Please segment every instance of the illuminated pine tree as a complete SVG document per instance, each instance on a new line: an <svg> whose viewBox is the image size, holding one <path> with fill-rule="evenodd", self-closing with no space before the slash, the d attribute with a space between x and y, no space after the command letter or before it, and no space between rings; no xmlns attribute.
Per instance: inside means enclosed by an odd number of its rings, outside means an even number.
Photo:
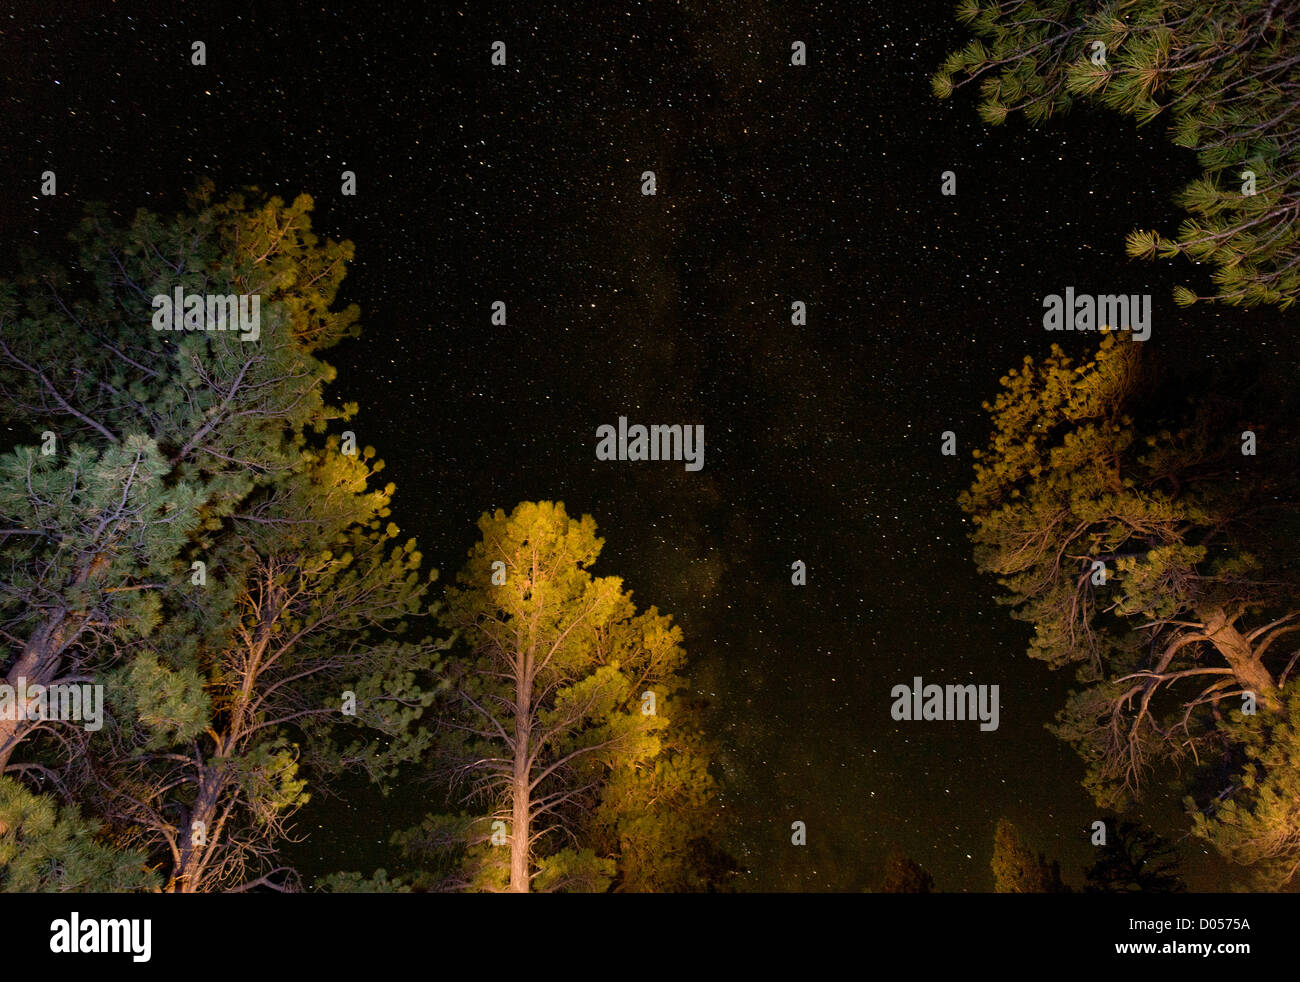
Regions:
<svg viewBox="0 0 1300 982"><path fill-rule="evenodd" d="M1250 715L1239 714L1229 722L1230 731L1242 749L1243 765L1227 774L1211 801L1200 803L1190 797L1187 802L1195 820L1194 833L1215 847L1223 856L1249 870L1249 885L1258 890L1278 891L1288 889L1300 880L1300 742L1300 692L1292 680L1282 706Z"/></svg>
<svg viewBox="0 0 1300 982"><path fill-rule="evenodd" d="M710 848L716 824L711 804L714 786L702 740L691 728L679 673L684 661L680 630L654 608L638 613L618 577L594 577L587 571L603 547L591 518L571 519L560 503L524 502L509 513L484 514L478 523L483 535L448 594L442 624L459 632L468 652L452 665L447 703L439 708L438 764L470 811L460 816L433 817L401 840L417 859L445 846L461 853L445 886L510 891L704 889L705 871L692 865L721 851Z"/></svg>
<svg viewBox="0 0 1300 982"><path fill-rule="evenodd" d="M1087 766L1087 785L1102 806L1121 808L1141 793L1148 772L1163 761L1198 760L1203 764L1232 752L1233 739L1223 722L1252 702L1275 709L1290 656L1288 641L1300 628L1300 573L1293 544L1300 515L1300 436L1287 390L1257 379L1227 401L1201 389L1190 401L1181 375L1158 375L1144 366L1140 344L1107 334L1092 359L1077 364L1056 347L1048 357L1007 373L990 412L995 430L986 449L976 452L975 481L960 500L972 523L977 565L997 577L1015 617L1035 626L1029 654L1055 667L1074 667L1078 683L1055 731L1077 748ZM1241 434L1262 405L1270 407L1267 448L1243 456Z"/></svg>
<svg viewBox="0 0 1300 982"><path fill-rule="evenodd" d="M441 646L429 641L403 641L407 618L426 613L421 602L431 577L420 577L421 557L412 538L399 543L399 528L387 519L393 486L373 490L368 484L382 465L368 449L355 457L341 453L336 436L319 451L305 452L299 467L259 490L221 527L199 543L212 577L208 587L192 590L148 641L150 656L137 657L112 689L125 723L117 735L132 751L124 754L120 744L97 767L113 789L104 804L118 826L131 832L126 841L160 853L169 891L194 892L246 888L249 883L282 888L295 882L293 872L278 858L290 818L306 803L311 782L329 784L345 767L362 770L379 782L393 777L398 763L419 759L427 737L415 724L432 697L422 686ZM171 710L159 708L175 690L168 682L178 677L203 678L202 688Z"/></svg>

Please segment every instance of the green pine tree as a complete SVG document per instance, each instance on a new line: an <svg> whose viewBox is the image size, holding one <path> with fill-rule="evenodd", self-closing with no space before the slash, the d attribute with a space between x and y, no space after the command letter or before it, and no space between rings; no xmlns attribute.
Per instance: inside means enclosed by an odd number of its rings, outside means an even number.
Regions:
<svg viewBox="0 0 1300 982"><path fill-rule="evenodd" d="M1295 65L1300 58L1300 7L1275 0L1242 0L1227 5L1213 0L1031 0L1004 4L993 0L960 0L956 16L976 37L949 57L932 79L937 96L947 98L960 88L979 83L981 118L996 126L1018 111L1037 125L1081 102L1109 107L1145 124L1163 118L1175 145L1195 150L1204 173L1180 192L1176 202L1190 214L1174 237L1137 229L1128 237L1128 254L1145 257L1182 255L1215 266L1216 299L1230 304L1290 306L1300 292L1300 225L1293 217L1300 194L1300 102L1295 97ZM1187 287L1178 287L1173 298L1182 305L1206 298Z"/></svg>
<svg viewBox="0 0 1300 982"><path fill-rule="evenodd" d="M0 775L0 892L23 893L124 892L158 889L159 876L147 867L144 855L102 842L97 827L81 818L75 807L59 807L52 795L34 793L12 778Z"/></svg>
<svg viewBox="0 0 1300 982"><path fill-rule="evenodd" d="M74 239L79 255L72 272L30 260L23 275L0 286L0 410L33 440L0 457L0 551L11 576L0 596L0 619L12 644L2 664L8 684L90 680L106 687L111 716L101 733L53 721L0 718L0 771L41 775L101 824L114 845L137 849L164 873L164 888L184 891L293 886L296 877L276 857L289 817L307 798L307 780L329 781L345 766L367 769L379 780L422 752L425 738L414 724L431 698L423 686L439 645L400 639L408 617L425 613L419 554L387 519L393 487L370 487L383 462L341 452L339 437L318 438L332 421L350 419L356 406L330 407L322 394L335 372L317 354L356 332L356 309L330 310L353 249L349 243L321 243L310 229L311 198L212 200L210 185L194 194L189 212L167 219L143 211L117 226L93 208ZM261 300L259 332L159 331L152 297L185 294L257 295Z"/></svg>

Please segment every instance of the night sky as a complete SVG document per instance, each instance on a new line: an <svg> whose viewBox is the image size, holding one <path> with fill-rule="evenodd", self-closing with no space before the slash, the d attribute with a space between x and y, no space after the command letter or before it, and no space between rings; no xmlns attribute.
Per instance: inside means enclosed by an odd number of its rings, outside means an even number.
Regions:
<svg viewBox="0 0 1300 982"><path fill-rule="evenodd" d="M758 890L856 890L877 885L885 855L897 847L930 869L940 890L990 890L993 823L1006 815L1078 885L1095 817L1073 752L1046 731L1071 681L1023 655L1029 631L993 602L997 585L976 573L956 497L970 482L970 451L988 436L980 403L995 396L1000 375L1058 339L1041 329L1042 296L1064 290L1153 294L1153 347L1177 345L1208 361L1267 346L1281 313L1174 307L1171 286L1209 278L1185 262L1128 262L1123 237L1133 227L1176 229L1172 193L1198 172L1191 154L1115 115L1081 112L1034 131L1019 120L991 130L976 116L974 92L938 102L928 76L966 37L947 0L885 3L364 4L355 8L221 2L217 13L163 4L60 3L58 13L0 13L3 265L20 245L57 250L88 200L173 212L202 175L222 194L250 184L285 197L312 194L316 232L357 244L340 302L361 305L363 336L325 355L340 371L332 398L359 401L358 443L375 445L398 489L393 516L448 581L475 540L480 512L545 498L594 517L607 544L594 572L624 577L640 606L656 605L682 623L696 687L708 696L732 849ZM345 802L316 799L298 823L312 837L293 853L306 874L400 864L382 842L431 806L414 784L388 804L363 788ZM890 689L919 675L927 682L999 684L1002 724L892 721ZM595 429L622 416L631 423L704 425L706 464L596 461ZM1214 864L1185 841L1192 888L1208 883ZM1143 818L1168 830L1178 805L1156 793ZM959 457L940 456L941 431L958 434ZM39 196L43 170L56 171L59 196ZM790 846L792 821L807 822L808 847ZM790 585L793 561L808 563L808 586ZM956 171L957 196L940 195L942 171ZM794 40L807 43L808 65L789 65ZM190 65L192 41L207 44L207 66ZM507 66L489 64L494 40L506 42ZM794 300L807 303L807 326L790 325ZM342 171L356 172L357 196L341 195ZM490 324L493 301L507 302L507 325ZM655 171L657 195L641 195L644 170Z"/></svg>

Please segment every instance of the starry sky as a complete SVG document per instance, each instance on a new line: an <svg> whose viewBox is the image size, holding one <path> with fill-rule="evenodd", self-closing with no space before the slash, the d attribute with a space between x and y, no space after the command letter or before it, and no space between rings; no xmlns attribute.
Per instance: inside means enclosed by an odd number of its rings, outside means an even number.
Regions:
<svg viewBox="0 0 1300 982"><path fill-rule="evenodd" d="M1158 129L1089 111L1032 131L1020 120L992 130L977 118L973 92L939 103L927 81L944 56L966 40L947 0L839 4L766 2L262 4L232 0L200 12L187 4L65 2L57 10L0 12L0 132L2 256L22 245L57 248L86 201L175 211L198 178L316 200L315 231L355 242L357 253L339 302L362 306L363 335L326 356L340 371L333 398L361 402L357 440L377 447L398 487L393 516L448 579L463 561L481 511L547 498L594 517L607 544L594 572L622 576L642 606L654 604L682 623L696 686L708 696L731 849L756 890L857 890L877 885L885 856L897 847L930 869L940 890L989 890L993 824L1008 816L1078 884L1094 818L1073 753L1043 729L1061 705L1070 680L1023 656L1028 631L994 603L995 585L975 572L956 495L970 482L970 452L988 433L980 408L1007 369L1047 350L1041 297L1064 290L1153 294L1153 346L1192 344L1211 363L1231 346L1266 347L1277 313L1174 308L1169 289L1203 274L1186 266L1128 262L1122 240L1131 227L1176 228L1171 196L1197 169ZM359 787L342 800L318 800L302 816L304 873L396 863L381 843L429 805L414 789L387 803ZM633 422L705 426L705 469L689 474L679 462L597 462L594 430L622 416ZM1001 726L892 720L890 688L919 674L928 682L1000 685ZM1177 818L1176 801L1155 799L1144 817L1157 825ZM1213 863L1189 847L1192 883L1208 882ZM940 455L941 431L957 433L959 457ZM56 171L59 195L38 195L43 170ZM808 846L790 846L794 820L808 824ZM807 66L789 65L794 40L807 44ZM807 586L790 584L792 561L807 563ZM956 172L957 195L940 195L942 171ZM357 195L341 195L342 171L356 172ZM193 41L206 43L207 65L189 64ZM794 300L807 303L807 325L790 324ZM495 300L507 303L507 325L489 322ZM490 65L495 40L506 42L507 65ZM641 194L643 171L656 173L657 194Z"/></svg>

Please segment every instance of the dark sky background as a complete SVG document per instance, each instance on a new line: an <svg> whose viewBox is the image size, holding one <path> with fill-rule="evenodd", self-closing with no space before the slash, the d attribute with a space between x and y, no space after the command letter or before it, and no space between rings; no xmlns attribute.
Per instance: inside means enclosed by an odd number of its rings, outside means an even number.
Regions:
<svg viewBox="0 0 1300 982"><path fill-rule="evenodd" d="M989 130L968 91L942 104L931 95L929 74L965 37L948 0L854 3L384 4L311 6L226 1L219 4L61 3L57 12L0 12L0 126L2 263L18 245L57 248L87 200L172 211L203 174L224 193L249 183L286 197L313 195L316 231L357 245L341 301L362 305L363 336L325 356L340 369L334 399L360 401L359 442L377 447L399 489L393 515L449 580L475 539L478 514L527 499L556 499L595 518L607 544L595 572L623 576L641 605L655 604L683 624L697 686L709 695L732 848L756 889L855 890L877 885L886 853L898 847L929 868L940 890L989 890L993 824L1008 816L1078 884L1090 851L1085 828L1096 818L1073 753L1045 730L1070 682L1023 656L1028 631L993 602L995 583L976 574L956 496L970 481L970 452L988 433L980 407L1006 370L1048 349L1040 302L1053 291L1152 293L1154 348L1177 345L1212 360L1267 345L1281 314L1173 306L1172 285L1209 279L1190 265L1126 261L1122 238L1132 227L1176 228L1171 194L1197 172L1190 154L1114 115L1080 112L1037 131L1018 120ZM315 801L302 816L304 873L400 865L381 844L430 805L414 786L387 802L362 789L346 801ZM633 423L704 424L705 467L594 460L595 428L623 415ZM918 674L927 682L999 684L1002 725L892 721L890 688ZM1213 884L1214 864L1187 842L1193 886ZM1144 817L1161 828L1178 817L1176 800L1155 797ZM39 197L40 172L56 171L59 196ZM956 431L960 457L940 456L940 432ZM790 846L792 821L807 822L808 847ZM940 196L940 173L956 171L958 196ZM808 66L789 65L793 40L807 43ZM808 586L790 585L793 560L808 563ZM790 325L793 300L808 303L807 327ZM490 325L492 301L508 303L508 325ZM507 66L489 65L492 41L507 43ZM356 171L357 196L341 196L341 171ZM189 64L193 40L206 42L207 66ZM642 171L656 173L658 195L640 194Z"/></svg>

